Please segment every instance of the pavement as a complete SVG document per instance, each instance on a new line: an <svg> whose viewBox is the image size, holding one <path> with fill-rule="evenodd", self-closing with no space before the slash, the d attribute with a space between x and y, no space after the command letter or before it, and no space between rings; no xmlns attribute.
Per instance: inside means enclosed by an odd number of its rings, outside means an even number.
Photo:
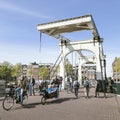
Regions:
<svg viewBox="0 0 120 120"><path fill-rule="evenodd" d="M28 103L28 105L23 107L21 105L17 104L15 104L13 108L9 111L5 111L2 107L2 99L0 102L0 120L120 120L120 97L113 94L107 94L107 98L104 98L104 97L103 93L100 93L100 97L99 98L95 98L94 95L94 89L93 87L90 91L90 98L85 98L84 91L85 90L81 89L79 91L79 96L77 99L73 93L68 94L67 91L64 91L60 92L60 94L59 99L55 99L55 98L47 100L45 105L42 105L41 102L41 97L37 92L35 96L29 96Z"/></svg>

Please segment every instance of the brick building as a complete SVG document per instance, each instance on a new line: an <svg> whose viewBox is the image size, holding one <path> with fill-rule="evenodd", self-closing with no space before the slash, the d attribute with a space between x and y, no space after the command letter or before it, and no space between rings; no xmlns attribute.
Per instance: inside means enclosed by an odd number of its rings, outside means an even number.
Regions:
<svg viewBox="0 0 120 120"><path fill-rule="evenodd" d="M115 57L115 59L112 64L113 75L113 79L115 82L119 82L120 80L120 58Z"/></svg>

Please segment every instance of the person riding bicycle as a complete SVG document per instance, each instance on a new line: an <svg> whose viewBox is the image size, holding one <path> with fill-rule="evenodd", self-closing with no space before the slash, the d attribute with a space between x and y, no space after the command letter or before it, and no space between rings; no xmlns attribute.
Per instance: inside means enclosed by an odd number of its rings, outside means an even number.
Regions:
<svg viewBox="0 0 120 120"><path fill-rule="evenodd" d="M19 97L20 95L20 102L24 101L23 100L23 92L26 91L27 91L28 86L27 81L27 77L25 76L24 75L20 81L19 80L18 86L15 91L16 91L17 96L18 100L15 102L18 102L19 101Z"/></svg>

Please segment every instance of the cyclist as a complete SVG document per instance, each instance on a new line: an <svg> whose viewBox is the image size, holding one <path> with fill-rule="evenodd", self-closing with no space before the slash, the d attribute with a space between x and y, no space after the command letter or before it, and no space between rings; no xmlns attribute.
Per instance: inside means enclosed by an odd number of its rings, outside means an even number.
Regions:
<svg viewBox="0 0 120 120"><path fill-rule="evenodd" d="M26 76L23 76L21 80L19 81L18 86L15 91L16 91L17 96L18 100L15 102L19 102L19 95L20 97L20 101L22 104L23 98L23 92L26 91L27 91L28 85L28 81Z"/></svg>

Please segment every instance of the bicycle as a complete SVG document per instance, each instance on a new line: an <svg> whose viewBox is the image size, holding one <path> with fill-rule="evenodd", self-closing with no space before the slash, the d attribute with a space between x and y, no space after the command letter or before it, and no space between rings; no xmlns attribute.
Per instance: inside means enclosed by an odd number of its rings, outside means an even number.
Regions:
<svg viewBox="0 0 120 120"><path fill-rule="evenodd" d="M21 102L20 95L19 93L19 96L17 95L15 89L16 91L16 87L12 86L9 86L9 88L6 88L5 94L5 98L3 99L2 106L4 109L4 110L8 110L7 111L11 109L14 105L15 101L17 102L15 103L21 104L23 106L27 104L28 99L28 95L26 91L23 91L23 97L22 95L23 99Z"/></svg>

